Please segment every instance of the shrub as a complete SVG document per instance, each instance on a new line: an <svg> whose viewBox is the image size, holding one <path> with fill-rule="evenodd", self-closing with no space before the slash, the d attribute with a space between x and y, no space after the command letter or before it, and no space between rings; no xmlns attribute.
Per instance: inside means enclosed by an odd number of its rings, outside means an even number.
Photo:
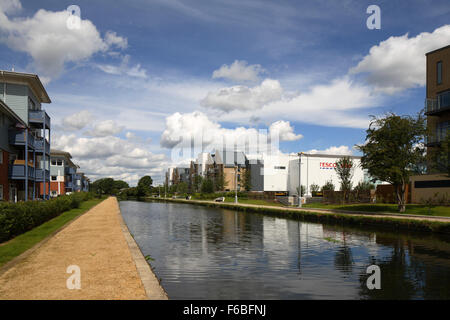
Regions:
<svg viewBox="0 0 450 320"><path fill-rule="evenodd" d="M34 228L66 211L79 207L82 202L90 199L94 196L90 193L83 193L75 193L70 195L66 195L46 201L31 201L15 203L0 203L0 243L10 239L25 232Z"/></svg>

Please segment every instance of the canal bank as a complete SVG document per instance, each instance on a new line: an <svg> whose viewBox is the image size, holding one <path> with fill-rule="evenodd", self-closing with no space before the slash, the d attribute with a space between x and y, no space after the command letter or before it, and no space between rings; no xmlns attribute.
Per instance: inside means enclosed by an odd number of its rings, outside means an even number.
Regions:
<svg viewBox="0 0 450 320"><path fill-rule="evenodd" d="M0 275L0 299L23 299L27 300L42 299L48 300L53 299L59 300L74 299L98 300L115 299L168 299L166 295L147 263L142 264L143 257L123 222L116 198L110 197L81 216L44 243L30 253L26 257L20 256L13 260L9 268L3 269ZM69 266L79 266L81 289L69 289L67 283L72 274L67 272Z"/></svg>
<svg viewBox="0 0 450 320"><path fill-rule="evenodd" d="M331 210L304 208L293 208L246 204L238 204L222 202L195 200L151 198L147 198L148 201L162 201L201 205L205 206L222 208L247 212L251 212L298 219L305 221L312 222L336 224L344 224L356 226L368 226L386 229L408 231L431 232L445 234L450 234L450 219L445 217L418 216L410 215L366 212L335 210Z"/></svg>

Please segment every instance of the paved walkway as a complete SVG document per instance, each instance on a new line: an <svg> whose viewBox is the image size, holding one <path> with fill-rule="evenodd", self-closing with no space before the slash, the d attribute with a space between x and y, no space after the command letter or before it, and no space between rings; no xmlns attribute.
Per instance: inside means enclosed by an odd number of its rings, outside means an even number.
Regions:
<svg viewBox="0 0 450 320"><path fill-rule="evenodd" d="M291 211L300 210L298 211L312 212L326 214L343 214L363 216L374 217L401 219L406 219L426 221L433 221L450 223L450 217L429 216L417 215L406 214L378 213L354 211L343 210L323 209L306 208L290 207L285 207L266 205L259 205L239 203L238 204L227 202L219 202L200 200L192 200L176 199L177 202L196 203L209 203L217 205L226 205L246 207L268 208L283 211L287 210ZM168 198L164 200L172 200Z"/></svg>
<svg viewBox="0 0 450 320"><path fill-rule="evenodd" d="M47 241L15 259L8 269L0 274L0 299L146 299L151 298L151 292L146 292L147 288L141 279L142 275L142 266L136 267L135 257L141 253L132 248L134 252L130 251L129 245L130 241L127 237L131 238L124 227L116 198L110 197L74 221ZM76 265L80 267L81 275L81 289L69 290L66 283L71 274L66 273L66 268L71 265ZM160 285L155 285L153 298L167 298ZM151 274L153 283L157 281L147 264L148 269L143 271Z"/></svg>

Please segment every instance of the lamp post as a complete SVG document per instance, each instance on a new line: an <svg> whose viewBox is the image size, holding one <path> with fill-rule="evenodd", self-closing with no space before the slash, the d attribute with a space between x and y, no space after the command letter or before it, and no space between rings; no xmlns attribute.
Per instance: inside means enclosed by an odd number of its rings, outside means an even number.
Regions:
<svg viewBox="0 0 450 320"><path fill-rule="evenodd" d="M299 159L299 178L298 199L298 207L300 208L302 207L301 190L301 157L303 153L301 152L298 153Z"/></svg>

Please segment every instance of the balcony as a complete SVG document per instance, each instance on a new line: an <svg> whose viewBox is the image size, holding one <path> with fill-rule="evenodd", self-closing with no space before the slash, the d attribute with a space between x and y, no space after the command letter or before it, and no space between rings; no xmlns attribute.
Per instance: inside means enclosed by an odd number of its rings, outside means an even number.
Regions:
<svg viewBox="0 0 450 320"><path fill-rule="evenodd" d="M43 153L45 152L47 155L50 155L50 145L47 139L41 138L35 138L35 144L34 142L35 150L36 152Z"/></svg>
<svg viewBox="0 0 450 320"><path fill-rule="evenodd" d="M425 101L426 115L438 115L443 112L448 111L450 110L450 91L448 91L438 95L437 98L433 99L426 99Z"/></svg>
<svg viewBox="0 0 450 320"><path fill-rule="evenodd" d="M69 181L65 183L65 187L71 189L73 189L74 185L72 181Z"/></svg>
<svg viewBox="0 0 450 320"><path fill-rule="evenodd" d="M50 172L49 170L41 169L36 169L36 181L41 182L43 182L45 177L45 181L48 182L49 182L50 178Z"/></svg>
<svg viewBox="0 0 450 320"><path fill-rule="evenodd" d="M28 116L29 114L29 122L35 124L42 124L43 126L44 122L46 127L48 129L50 129L51 124L50 122L50 118L44 110L30 110Z"/></svg>
<svg viewBox="0 0 450 320"><path fill-rule="evenodd" d="M35 138L29 132L27 138L27 134L26 130L22 130L12 129L13 130L9 130L9 144L17 146L23 146L27 143L29 149L34 149L35 143Z"/></svg>
<svg viewBox="0 0 450 320"><path fill-rule="evenodd" d="M25 160L15 160L13 164L9 166L9 178L13 180L24 180L26 179ZM34 180L34 176L35 170L33 163L34 162L29 161L28 166L28 180Z"/></svg>
<svg viewBox="0 0 450 320"><path fill-rule="evenodd" d="M75 169L71 167L65 167L65 175L74 175L76 173L76 169Z"/></svg>

